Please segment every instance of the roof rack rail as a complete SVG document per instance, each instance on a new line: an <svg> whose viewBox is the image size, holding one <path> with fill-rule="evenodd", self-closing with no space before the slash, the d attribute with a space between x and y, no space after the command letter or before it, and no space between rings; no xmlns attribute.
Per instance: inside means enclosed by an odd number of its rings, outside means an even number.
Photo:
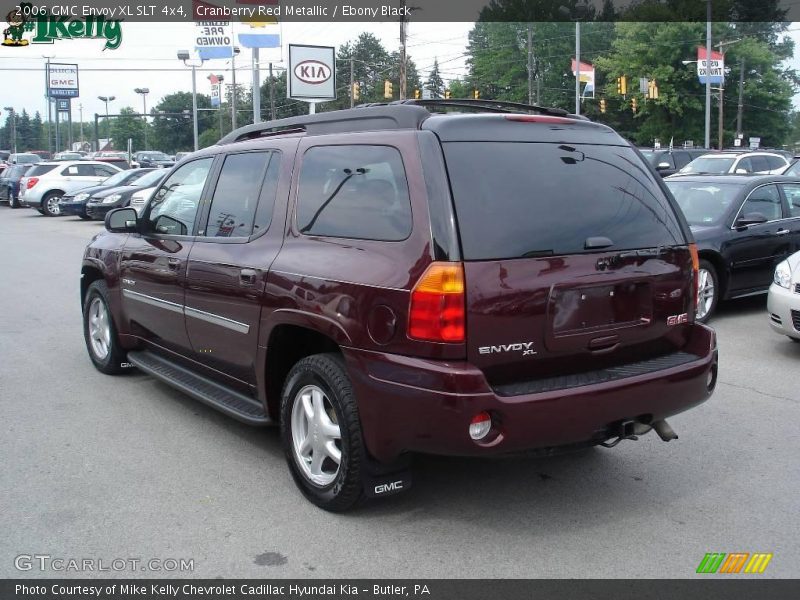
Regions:
<svg viewBox="0 0 800 600"><path fill-rule="evenodd" d="M538 105L498 100L463 98L452 98L450 99L411 99L394 101L386 104L393 105L412 105L428 107L451 107L480 109L493 112L533 112L545 115L558 116L567 116L571 114L566 110L554 107L546 107Z"/></svg>
<svg viewBox="0 0 800 600"><path fill-rule="evenodd" d="M248 125L234 130L218 141L216 145L221 145L268 136L295 133L319 134L343 132L394 129L418 129L423 121L431 116L431 112L420 106L397 106L387 110L386 104L357 109L347 109L309 115L303 115Z"/></svg>

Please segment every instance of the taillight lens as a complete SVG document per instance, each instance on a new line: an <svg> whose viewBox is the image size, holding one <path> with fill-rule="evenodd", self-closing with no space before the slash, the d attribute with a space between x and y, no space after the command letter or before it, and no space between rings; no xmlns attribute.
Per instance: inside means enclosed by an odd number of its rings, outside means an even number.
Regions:
<svg viewBox="0 0 800 600"><path fill-rule="evenodd" d="M411 298L408 329L409 337L421 340L443 342L465 342L465 293L463 265L459 263L434 262L426 270L412 291Z"/></svg>
<svg viewBox="0 0 800 600"><path fill-rule="evenodd" d="M31 178L27 178L26 185L26 189L30 189L36 185L38 183L39 179L38 177L29 177Z"/></svg>
<svg viewBox="0 0 800 600"><path fill-rule="evenodd" d="M698 298L699 290L699 256L696 244L692 242L689 246L692 261L693 275L694 299L694 307L698 307L699 296Z"/></svg>

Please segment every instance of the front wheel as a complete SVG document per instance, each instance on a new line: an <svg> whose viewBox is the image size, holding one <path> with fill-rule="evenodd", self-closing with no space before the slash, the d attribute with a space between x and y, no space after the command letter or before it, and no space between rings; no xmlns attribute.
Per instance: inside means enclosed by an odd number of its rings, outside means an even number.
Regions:
<svg viewBox="0 0 800 600"><path fill-rule="evenodd" d="M83 313L83 322L85 342L92 362L97 369L106 374L116 374L125 371L126 353L120 345L108 302L108 291L105 281L99 280L92 283L88 288L84 302Z"/></svg>
<svg viewBox="0 0 800 600"><path fill-rule="evenodd" d="M19 208L19 203L18 199L14 196L13 191L9 190L8 194L9 202L9 207L13 209Z"/></svg>
<svg viewBox="0 0 800 600"><path fill-rule="evenodd" d="M304 358L291 369L283 389L281 407L281 433L284 450L294 480L306 498L321 508L334 512L346 511L356 505L363 498L363 476L365 455L357 406L352 387L341 356L337 354L319 354Z"/></svg>
<svg viewBox="0 0 800 600"><path fill-rule="evenodd" d="M60 201L62 194L59 192L50 192L44 196L42 200L42 211L45 216L53 217L61 215L60 205Z"/></svg>
<svg viewBox="0 0 800 600"><path fill-rule="evenodd" d="M718 303L720 292L718 275L713 265L708 260L700 260L699 264L698 279L698 299L696 311L696 321L702 323L706 323L711 317L716 309Z"/></svg>

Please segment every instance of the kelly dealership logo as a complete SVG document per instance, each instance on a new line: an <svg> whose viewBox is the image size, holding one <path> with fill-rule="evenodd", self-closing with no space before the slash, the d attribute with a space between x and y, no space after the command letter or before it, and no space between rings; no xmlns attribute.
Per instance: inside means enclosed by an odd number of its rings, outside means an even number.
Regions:
<svg viewBox="0 0 800 600"><path fill-rule="evenodd" d="M117 49L120 45L122 40L121 21L106 19L102 14L88 15L83 19L76 19L69 10L62 15L50 14L46 8L35 6L29 3L21 3L18 7L11 10L6 16L8 27L3 30L3 46L12 47L26 46L30 44L52 44L55 40L68 39L101 38L106 40L105 49ZM30 40L24 39L24 34L33 32Z"/></svg>

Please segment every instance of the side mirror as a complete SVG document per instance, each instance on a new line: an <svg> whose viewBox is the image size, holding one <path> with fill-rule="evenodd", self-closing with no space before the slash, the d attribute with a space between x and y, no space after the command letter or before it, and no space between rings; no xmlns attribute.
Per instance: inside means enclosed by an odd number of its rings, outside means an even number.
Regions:
<svg viewBox="0 0 800 600"><path fill-rule="evenodd" d="M762 224L768 222L767 216L757 212L751 212L740 216L736 221L735 225L738 229L738 227L746 227L751 225Z"/></svg>
<svg viewBox="0 0 800 600"><path fill-rule="evenodd" d="M122 233L127 233L136 232L138 229L137 212L132 208L128 207L113 209L107 213L105 219L105 227L109 232Z"/></svg>
<svg viewBox="0 0 800 600"><path fill-rule="evenodd" d="M743 168L738 168L735 170L735 174L747 174L750 172Z"/></svg>
<svg viewBox="0 0 800 600"><path fill-rule="evenodd" d="M671 168L670 164L667 162L660 162L656 167L657 170L662 170Z"/></svg>

